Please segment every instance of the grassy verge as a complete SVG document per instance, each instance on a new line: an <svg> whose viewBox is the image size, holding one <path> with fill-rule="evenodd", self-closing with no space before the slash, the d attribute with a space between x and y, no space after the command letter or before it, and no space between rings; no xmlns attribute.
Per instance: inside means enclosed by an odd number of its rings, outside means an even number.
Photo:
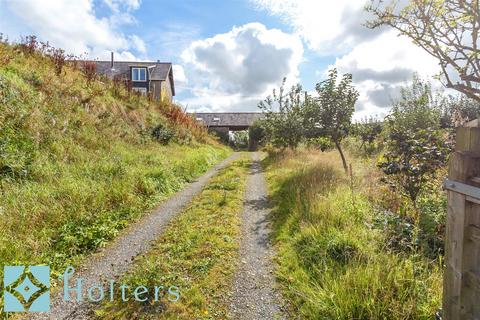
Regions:
<svg viewBox="0 0 480 320"><path fill-rule="evenodd" d="M53 161L47 159L43 162L37 161L35 168L40 171L41 178L33 179L19 182L6 180L0 181L2 193L0 204L2 211L2 219L0 223L0 265L48 263L55 272L68 264L74 264L83 256L95 250L117 235L120 230L191 180L204 172L227 154L226 150L208 146L191 147L175 145L163 146L153 143L135 148L117 141L107 153L94 153L84 152L81 147L71 146L74 159L68 163Z"/></svg>
<svg viewBox="0 0 480 320"><path fill-rule="evenodd" d="M193 199L190 206L177 218L173 221L154 245L151 251L137 260L132 272L126 275L122 282L134 287L141 285L152 287L162 285L167 288L173 285L180 288L180 300L171 303L166 297L160 302L148 301L143 303L132 301L124 303L117 301L105 305L96 312L99 319L156 319L160 316L165 319L224 319L228 317L228 294L238 259L238 251L240 232L240 217L247 175L250 165L250 160L240 159L218 173L198 196Z"/></svg>
<svg viewBox="0 0 480 320"><path fill-rule="evenodd" d="M284 295L290 304L291 314L303 319L432 319L441 302L441 269L438 262L432 262L424 257L407 253L393 253L385 248L385 234L373 227L376 212L369 199L379 190L375 188L375 172L367 163L358 161L353 168L356 176L353 182L343 174L337 153L298 152L300 153L267 158L263 164L267 169L267 178L275 206L273 215L274 227L274 240L278 249L277 264L277 274Z"/></svg>

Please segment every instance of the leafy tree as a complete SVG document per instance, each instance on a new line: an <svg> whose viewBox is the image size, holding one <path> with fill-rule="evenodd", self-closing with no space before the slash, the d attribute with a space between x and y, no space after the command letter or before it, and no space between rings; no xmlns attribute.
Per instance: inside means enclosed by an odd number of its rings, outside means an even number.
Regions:
<svg viewBox="0 0 480 320"><path fill-rule="evenodd" d="M348 168L345 156L341 146L342 139L347 136L351 126L351 121L354 110L354 106L357 100L359 94L352 84L352 74L344 74L341 79L338 79L338 73L336 69L332 69L329 73L329 78L317 84L316 89L319 97L307 97L304 110L304 122L307 129L307 136L311 137L322 136L327 137L332 141L339 152L341 157L344 169L348 174Z"/></svg>
<svg viewBox="0 0 480 320"><path fill-rule="evenodd" d="M385 119L388 132L387 142L387 150L378 165L389 178L384 180L394 187L399 187L403 193L410 199L415 207L419 193L427 186L429 179L435 176L437 170L445 165L450 148L440 127L440 109L433 95L429 84L415 77L412 86L402 89L400 99L394 105L391 112Z"/></svg>
<svg viewBox="0 0 480 320"><path fill-rule="evenodd" d="M298 145L303 139L303 120L302 111L304 102L302 99L302 87L299 85L293 86L288 93L285 93L285 83L286 79L284 78L283 82L278 92L273 90L272 96L268 96L265 100L259 103L259 107L266 116L262 121L267 136L269 140L276 147L296 149Z"/></svg>
<svg viewBox="0 0 480 320"><path fill-rule="evenodd" d="M416 44L438 60L441 68L441 79L445 86L456 90L464 94L473 100L480 101L480 49L479 45L480 23L480 11L479 0L423 0L409 1L407 5L400 6L399 1L371 0L366 10L375 16L375 20L367 22L367 27L376 28L386 24L398 30L403 35L408 36Z"/></svg>

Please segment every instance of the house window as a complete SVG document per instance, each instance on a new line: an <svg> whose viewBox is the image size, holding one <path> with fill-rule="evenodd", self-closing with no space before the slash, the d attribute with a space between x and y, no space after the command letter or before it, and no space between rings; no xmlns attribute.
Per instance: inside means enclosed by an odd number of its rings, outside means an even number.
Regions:
<svg viewBox="0 0 480 320"><path fill-rule="evenodd" d="M203 118L197 117L196 120L199 121L203 121Z"/></svg>
<svg viewBox="0 0 480 320"><path fill-rule="evenodd" d="M133 91L141 93L142 95L146 95L147 93L147 89L142 87L133 87L132 89Z"/></svg>
<svg viewBox="0 0 480 320"><path fill-rule="evenodd" d="M145 82L146 80L146 68L132 68L132 81L140 81Z"/></svg>
<svg viewBox="0 0 480 320"><path fill-rule="evenodd" d="M213 121L217 122L221 120L219 119L221 118L215 117L214 116Z"/></svg>

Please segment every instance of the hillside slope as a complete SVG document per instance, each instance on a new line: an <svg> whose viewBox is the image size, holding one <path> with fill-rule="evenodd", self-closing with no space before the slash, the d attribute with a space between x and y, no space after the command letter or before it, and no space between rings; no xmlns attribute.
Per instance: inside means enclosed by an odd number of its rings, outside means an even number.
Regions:
<svg viewBox="0 0 480 320"><path fill-rule="evenodd" d="M67 264L76 263L86 254L102 246L130 222L138 218L159 202L205 171L215 163L226 157L229 151L214 141L203 128L199 127L176 106L151 101L130 93L123 85L101 78L86 75L78 63L63 63L60 51L31 42L21 45L0 44L0 265L22 264L33 265L42 263L50 265L55 273Z"/></svg>

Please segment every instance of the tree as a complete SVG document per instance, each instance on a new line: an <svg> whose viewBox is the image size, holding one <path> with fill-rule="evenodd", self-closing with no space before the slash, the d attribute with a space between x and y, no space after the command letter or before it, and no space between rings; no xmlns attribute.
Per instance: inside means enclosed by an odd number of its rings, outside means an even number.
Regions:
<svg viewBox="0 0 480 320"><path fill-rule="evenodd" d="M401 34L409 37L416 44L438 60L441 68L440 79L446 87L456 90L475 100L480 102L480 44L478 39L480 28L480 11L479 0L421 0L409 1L408 5L400 7L397 1L372 0L365 10L375 15L375 20L368 21L366 25L371 28L376 28L384 25L388 25L398 30Z"/></svg>
<svg viewBox="0 0 480 320"><path fill-rule="evenodd" d="M302 115L303 101L301 96L302 88L300 85L293 86L287 94L285 94L285 82L285 77L279 91L273 90L272 96L268 96L264 101L260 102L258 106L266 116L262 121L269 141L276 147L296 149L298 145L303 139L303 119Z"/></svg>
<svg viewBox="0 0 480 320"><path fill-rule="evenodd" d="M351 119L354 111L354 107L359 94L352 84L352 74L344 74L340 80L338 80L338 73L336 69L329 70L329 78L317 84L316 89L319 97L307 97L304 110L305 114L304 119L308 137L323 136L330 138L339 152L345 172L349 173L345 156L341 146L341 142L348 133L351 126Z"/></svg>
<svg viewBox="0 0 480 320"><path fill-rule="evenodd" d="M418 195L428 184L429 179L435 176L437 170L445 165L450 148L440 127L440 101L435 99L429 84L415 77L411 86L407 88L402 88L401 97L394 105L391 112L385 119L388 135L386 142L386 151L378 165L390 179L384 179L393 187L399 187L403 194L409 198L415 207Z"/></svg>

